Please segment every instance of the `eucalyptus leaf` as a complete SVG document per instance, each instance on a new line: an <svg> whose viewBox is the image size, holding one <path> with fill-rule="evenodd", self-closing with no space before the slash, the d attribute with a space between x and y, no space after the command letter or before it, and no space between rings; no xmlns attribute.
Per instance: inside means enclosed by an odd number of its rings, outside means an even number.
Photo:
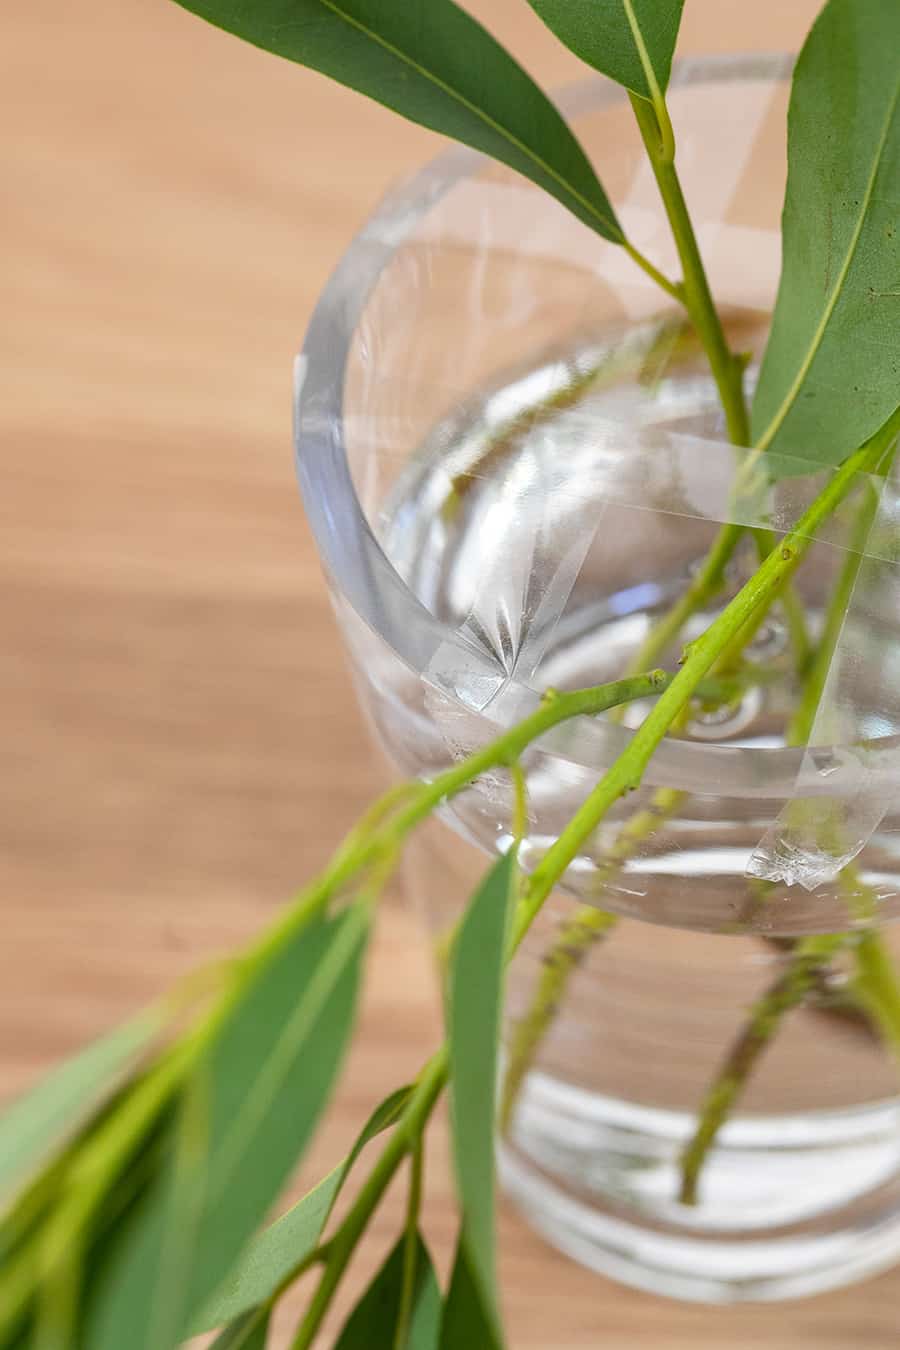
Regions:
<svg viewBox="0 0 900 1350"><path fill-rule="evenodd" d="M649 99L653 96L648 70L661 93L668 85L684 0L528 0L547 25L572 51L591 66L642 97Z"/></svg>
<svg viewBox="0 0 900 1350"><path fill-rule="evenodd" d="M254 1309L227 1327L213 1342L207 1350L265 1350L269 1327L270 1313L262 1309Z"/></svg>
<svg viewBox="0 0 900 1350"><path fill-rule="evenodd" d="M453 1151L457 1186L463 1217L463 1242L470 1258L472 1275L481 1285L485 1306L499 1329L496 1292L494 1143L496 1106L497 1053L501 1024L507 929L517 873L515 848L511 850L492 867L471 900L460 927L453 954L449 982L449 1041Z"/></svg>
<svg viewBox="0 0 900 1350"><path fill-rule="evenodd" d="M26 1181L30 1172L41 1164L53 1150L66 1143L106 1101L160 1029L162 1018L157 1011L142 1014L93 1043L52 1071L22 1098L12 1104L0 1119L0 1198L7 1196Z"/></svg>
<svg viewBox="0 0 900 1350"><path fill-rule="evenodd" d="M437 1350L441 1321L441 1295L432 1263L421 1236L417 1235L416 1263L414 1268L412 1309L408 1334L401 1345L396 1345L396 1334L401 1305L404 1274L405 1235L397 1243L349 1316L335 1344L334 1350L413 1350Z"/></svg>
<svg viewBox="0 0 900 1350"><path fill-rule="evenodd" d="M752 425L754 442L763 448L829 465L838 464L883 424L897 401L900 377L900 4L897 0L829 0L813 27L796 65L789 109L788 176L784 208L782 273L772 327L753 404Z"/></svg>
<svg viewBox="0 0 900 1350"><path fill-rule="evenodd" d="M591 228L610 241L621 243L624 238L612 207L580 145L552 103L528 75L480 24L450 0L297 0L178 0L185 8L261 48L314 69L378 101L412 120L471 146L512 167L550 193Z"/></svg>
<svg viewBox="0 0 900 1350"><path fill-rule="evenodd" d="M239 1265L205 1309L192 1328L195 1334L214 1328L239 1317L270 1298L289 1274L312 1253L318 1244L336 1199L354 1163L367 1143L397 1121L413 1090L407 1086L391 1094L373 1112L346 1158L315 1187L276 1221L253 1239L241 1259Z"/></svg>
<svg viewBox="0 0 900 1350"><path fill-rule="evenodd" d="M486 1302L482 1282L474 1277L467 1245L461 1232L442 1317L439 1350L503 1350L495 1314Z"/></svg>
<svg viewBox="0 0 900 1350"><path fill-rule="evenodd" d="M202 1050L182 1096L174 1128L177 1145L166 1149L157 1176L122 1221L87 1295L81 1345L88 1350L166 1350L175 1345L227 1275L302 1154L329 1096L353 1025L361 958L368 934L369 906L356 904L334 919L316 917L258 961L247 983Z"/></svg>

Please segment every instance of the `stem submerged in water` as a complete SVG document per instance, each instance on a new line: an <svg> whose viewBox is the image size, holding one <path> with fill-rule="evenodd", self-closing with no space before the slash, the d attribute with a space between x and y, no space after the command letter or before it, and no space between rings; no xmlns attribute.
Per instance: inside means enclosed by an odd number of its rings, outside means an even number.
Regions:
<svg viewBox="0 0 900 1350"><path fill-rule="evenodd" d="M710 1149L746 1084L759 1058L771 1042L787 1013L802 1003L814 985L821 970L851 940L845 935L829 935L822 937L810 938L798 943L789 966L752 1008L748 1019L726 1056L700 1108L697 1129L682 1155L680 1201L688 1206L696 1204L699 1178Z"/></svg>
<svg viewBox="0 0 900 1350"><path fill-rule="evenodd" d="M701 1106L695 1133L682 1156L682 1203L696 1204L699 1176L710 1149L785 1015L821 985L832 957L852 944L858 972L848 991L854 1006L863 1010L894 1052L900 1058L900 991L894 966L878 933L871 930L862 934L839 934L793 942L791 964L769 992L752 1008L749 1020L717 1074ZM878 503L878 496L871 484L864 485L865 498L860 506L848 544L847 556L829 600L823 629L785 738L788 744L801 745L809 740ZM878 899L860 877L852 862L841 875L856 921L873 921ZM765 904L773 887L767 884L755 890L751 911ZM871 468L875 468L892 435L888 429L887 440L876 436ZM820 959L817 971L814 958L818 952Z"/></svg>
<svg viewBox="0 0 900 1350"><path fill-rule="evenodd" d="M589 904L580 904L560 925L552 944L542 957L542 968L526 1012L515 1022L510 1035L508 1061L504 1077L499 1118L500 1132L508 1131L523 1082L533 1066L538 1051L567 993L570 980L595 945L608 937L618 922L618 916ZM609 885L640 843L650 837L675 810L686 794L674 789L659 789L649 805L626 821L598 868L593 882L598 895Z"/></svg>
<svg viewBox="0 0 900 1350"><path fill-rule="evenodd" d="M712 295L672 155L666 152L658 118L653 106L633 93L630 97L635 117L657 182L681 262L683 277L681 290L685 305L702 343L720 396L730 439L735 445L746 446L749 442L749 422L743 388L744 359L730 351Z"/></svg>

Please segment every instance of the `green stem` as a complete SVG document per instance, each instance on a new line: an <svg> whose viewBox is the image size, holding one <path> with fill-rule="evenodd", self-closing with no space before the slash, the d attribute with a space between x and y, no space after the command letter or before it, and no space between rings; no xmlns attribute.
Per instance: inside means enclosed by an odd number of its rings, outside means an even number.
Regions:
<svg viewBox="0 0 900 1350"><path fill-rule="evenodd" d="M666 671L656 670L587 689L569 692L547 691L537 709L518 724L428 782L393 787L368 813L377 825L366 835L355 834L354 845L341 847L325 870L299 896L241 963L231 997L239 996L244 975L279 949L294 931L326 908L332 897L357 876L389 855L394 855L408 833L443 803L462 793L482 774L514 763L531 744L557 726L578 716L596 716L623 702L652 697L667 689L676 677ZM728 682L714 681L708 685L708 695L714 697L731 687Z"/></svg>
<svg viewBox="0 0 900 1350"><path fill-rule="evenodd" d="M504 1133L508 1130L523 1083L534 1062L536 1054L566 995L570 980L593 946L608 936L618 922L618 916L588 904L581 904L561 925L552 944L542 958L540 975L527 1010L515 1023L510 1035L499 1117L499 1129ZM633 853L638 844L653 834L684 798L683 792L671 789L659 789L649 805L626 821L598 868L592 883L598 892L610 883Z"/></svg>
<svg viewBox="0 0 900 1350"><path fill-rule="evenodd" d="M657 115L652 104L631 93L630 98L636 119L660 192L675 242L683 272L682 289L683 300L705 350L725 414L729 437L735 445L749 445L749 422L743 390L743 359L730 351L713 299L673 158L667 154Z"/></svg>
<svg viewBox="0 0 900 1350"><path fill-rule="evenodd" d="M642 30L634 11L632 0L622 0L626 17L644 74L652 105L655 112L660 135L660 156L664 162L670 163L674 160L675 152L674 134L664 96L657 79L656 71L647 49Z"/></svg>
<svg viewBox="0 0 900 1350"><path fill-rule="evenodd" d="M876 1023L895 1058L900 1059L900 989L894 964L882 941L879 933L871 930L861 935L855 948L857 975L851 986L853 992Z"/></svg>
<svg viewBox="0 0 900 1350"><path fill-rule="evenodd" d="M406 1350L414 1303L418 1257L419 1233L419 1219L422 1197L424 1152L423 1139L420 1135L412 1150L409 1188L404 1239L403 1271L400 1303L394 1337L393 1350Z"/></svg>
<svg viewBox="0 0 900 1350"><path fill-rule="evenodd" d="M684 295L682 287L669 279L644 255L626 239L621 244L627 254L646 275L658 286L672 298L682 304L684 303Z"/></svg>
<svg viewBox="0 0 900 1350"><path fill-rule="evenodd" d="M663 617L655 622L635 654L629 668L637 670L646 669L659 661L678 638L687 621L714 599L722 588L725 570L744 531L744 526L727 524L721 527L699 570L695 573L685 591Z"/></svg>
<svg viewBox="0 0 900 1350"><path fill-rule="evenodd" d="M579 905L572 916L562 924L551 946L543 957L536 989L526 1012L516 1022L510 1035L507 1067L504 1075L498 1127L502 1134L508 1131L524 1080L531 1069L538 1049L556 1016L572 976L584 960L589 950L612 931L618 921L618 915L587 905Z"/></svg>
<svg viewBox="0 0 900 1350"><path fill-rule="evenodd" d="M513 785L513 809L512 832L517 844L521 844L527 832L529 822L526 777L518 758L510 766L510 773Z"/></svg>
<svg viewBox="0 0 900 1350"><path fill-rule="evenodd" d="M514 447L518 440L560 413L577 407L586 396L611 387L628 377L640 385L658 377L659 369L679 351L696 344L696 336L687 317L669 315L635 329L636 344L629 341L607 349L585 368L570 369L566 382L544 397L534 401L502 422L487 436L476 459L463 470L451 478L447 494L439 508L440 517L450 524L475 482L491 472Z"/></svg>
<svg viewBox="0 0 900 1350"><path fill-rule="evenodd" d="M420 1077L410 1099L381 1154L351 1208L327 1246L327 1255L321 1278L305 1315L291 1344L291 1350L308 1350L313 1342L355 1248L371 1217L404 1158L416 1148L427 1120L446 1083L449 1069L449 1054L445 1045L431 1060Z"/></svg>
<svg viewBox="0 0 900 1350"><path fill-rule="evenodd" d="M866 1009L845 977L830 965L823 965L817 973L807 1003L809 1010L831 1025L839 1025L863 1035L869 1042L880 1039L878 1030ZM791 956L797 949L798 939L782 936L762 935L761 939L768 948L786 958Z"/></svg>
<svg viewBox="0 0 900 1350"><path fill-rule="evenodd" d="M848 552L829 600L821 636L800 697L786 733L787 744L804 746L809 741L825 684L859 572L865 547L878 505L878 495L872 483L865 486L865 498L857 512L852 531L847 544Z"/></svg>
<svg viewBox="0 0 900 1350"><path fill-rule="evenodd" d="M699 1178L710 1149L750 1076L758 1060L775 1035L787 1013L802 1003L813 986L824 963L829 962L850 940L846 934L812 937L798 943L789 967L753 1006L748 1019L723 1061L700 1108L697 1127L681 1158L681 1203L688 1205L696 1204Z"/></svg>
<svg viewBox="0 0 900 1350"><path fill-rule="evenodd" d="M780 597L780 602L786 622L795 671L803 679L806 674L813 656L813 645L809 632L804 606L794 586L786 585ZM754 531L758 537L763 531Z"/></svg>
<svg viewBox="0 0 900 1350"><path fill-rule="evenodd" d="M750 444L749 420L743 385L744 358L730 349L713 297L674 161L674 143L664 98L655 86L655 73L650 88L655 91L652 102L630 94L633 111L654 173L679 256L683 274L682 299L704 349L725 416L729 439L738 447ZM731 523L722 526L702 566L677 604L653 629L635 656L634 668L639 670L656 663L679 634L687 619L716 596L722 585L724 572L746 527ZM788 588L782 598L798 669L802 669L810 651L802 607ZM774 547L774 538L768 531L754 531L761 558Z"/></svg>
<svg viewBox="0 0 900 1350"><path fill-rule="evenodd" d="M729 438L735 445L744 446L749 443L749 421L743 388L743 360L730 351L711 291L674 162L674 146L668 147L664 127L671 129L667 111L663 122L658 107L631 93L632 108L654 172L683 270L682 299L707 357L726 420ZM674 607L655 625L636 654L633 667L639 670L656 663L678 636L688 619L713 599L722 587L725 570L745 529L737 524L723 524L702 566ZM665 104L660 95L656 103Z"/></svg>

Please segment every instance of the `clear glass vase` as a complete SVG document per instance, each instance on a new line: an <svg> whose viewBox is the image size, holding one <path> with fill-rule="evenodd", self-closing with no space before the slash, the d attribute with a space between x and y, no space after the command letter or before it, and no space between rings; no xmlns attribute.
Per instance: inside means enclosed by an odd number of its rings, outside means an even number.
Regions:
<svg viewBox="0 0 900 1350"><path fill-rule="evenodd" d="M389 197L364 228L327 285L297 365L298 475L366 714L395 775L432 775L531 709L547 686L576 688L621 675L651 625L683 592L723 519L783 528L816 488L801 476L754 496L728 446L703 356L677 308L615 247L596 238L535 188L474 154L453 149ZM713 1301L791 1297L833 1287L890 1264L900 1255L900 1122L896 1069L873 1022L850 997L853 936L814 977L806 1000L784 1017L707 1154L691 1204L683 1202L683 1155L709 1087L757 1001L779 985L804 935L863 928L862 894L875 897L880 922L898 913L900 846L892 807L857 859L854 886L754 888L745 875L751 853L793 795L803 754L782 741L795 689L787 616L776 607L754 639L749 655L766 677L725 710L703 711L662 744L639 790L620 803L575 861L523 946L509 977L507 1057L523 1078L500 1148L503 1181L537 1228L576 1259L629 1283L674 1296ZM788 60L748 57L682 63L670 92L681 174L712 283L734 347L759 355L778 279ZM501 772L484 778L421 830L408 855L409 888L438 935L455 919L491 853L510 842L510 783ZM565 104L633 242L673 276L678 266L625 98L598 79L570 92ZM630 737L643 709L564 726L526 758L530 822L522 858L531 866ZM843 554L843 515L815 543L797 583L814 627ZM871 670L894 668L900 608L860 631ZM727 583L732 592L754 564L750 544L736 556ZM687 639L714 617L714 607L692 619ZM882 948L899 945L886 923Z"/></svg>

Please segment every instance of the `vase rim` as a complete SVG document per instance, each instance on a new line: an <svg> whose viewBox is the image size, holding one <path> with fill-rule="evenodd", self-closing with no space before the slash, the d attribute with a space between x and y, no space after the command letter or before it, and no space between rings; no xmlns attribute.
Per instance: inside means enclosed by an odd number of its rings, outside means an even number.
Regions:
<svg viewBox="0 0 900 1350"><path fill-rule="evenodd" d="M297 472L307 514L326 575L337 593L411 671L425 679L436 650L458 659L461 670L484 658L463 632L435 618L396 570L375 536L354 488L344 435L344 390L347 365L360 316L387 265L433 206L460 180L477 174L491 160L468 147L451 146L386 194L351 242L332 273L314 309L295 368L294 431ZM791 796L804 756L803 748L745 746L728 743L665 739L654 756L644 781L651 785L677 782L688 791L766 798ZM671 87L767 81L779 84L789 77L795 59L788 54L760 52L683 58L673 66ZM624 89L596 74L564 88L554 99L565 116L572 117L598 111L625 99ZM628 745L633 733L616 724L604 725L602 735L586 747L587 753L572 754L570 740L561 756L582 767L602 769ZM487 698L480 708L467 707L503 727L509 720L502 710L514 706L519 717L538 702L541 690L518 686L514 700Z"/></svg>

